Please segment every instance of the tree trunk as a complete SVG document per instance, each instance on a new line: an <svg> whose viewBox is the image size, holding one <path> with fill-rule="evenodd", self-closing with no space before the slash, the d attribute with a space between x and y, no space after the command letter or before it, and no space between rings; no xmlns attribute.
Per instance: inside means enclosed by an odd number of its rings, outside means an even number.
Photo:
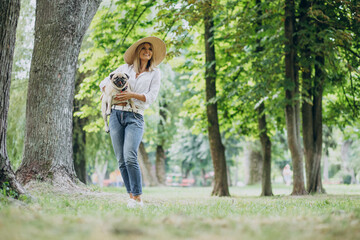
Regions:
<svg viewBox="0 0 360 240"><path fill-rule="evenodd" d="M285 0L285 36L286 40L285 45L285 95L287 102L285 109L288 145L290 150L293 164L293 188L292 195L302 195L307 194L304 184L303 167L303 157L300 140L300 119L299 92L298 69L296 65L296 50L295 46L296 42L294 38L295 30L295 7L294 0Z"/></svg>
<svg viewBox="0 0 360 240"><path fill-rule="evenodd" d="M61 186L72 185L76 179L73 161L72 138L72 128L73 106L76 65L83 37L101 1L97 0L78 1L74 0L55 1L37 0L35 30L35 40L29 79L26 114L26 128L23 159L17 174L22 183L26 183L33 179L57 183Z"/></svg>
<svg viewBox="0 0 360 240"><path fill-rule="evenodd" d="M232 182L231 177L230 167L228 165L227 168L227 172L228 182L228 186L233 186Z"/></svg>
<svg viewBox="0 0 360 240"><path fill-rule="evenodd" d="M11 167L9 158L8 157L6 142L7 126L7 121L9 105L9 98L11 81L11 77L15 44L17 24L20 12L20 0L0 0L0 66L0 187L2 187L5 182L9 183L10 188L19 194L26 194L24 189L17 180Z"/></svg>
<svg viewBox="0 0 360 240"><path fill-rule="evenodd" d="M253 185L259 183L262 179L262 161L263 159L260 151L256 149L252 146L249 143L248 147L248 151L246 155L246 161L247 163L245 164L248 169L247 171L248 173L245 183L247 185Z"/></svg>
<svg viewBox="0 0 360 240"><path fill-rule="evenodd" d="M262 175L261 179L262 183L262 191L261 196L273 196L271 182L271 141L267 133L265 109L265 104L263 100L257 109L258 117L258 123L259 137L262 148ZM262 21L261 19L262 15L261 4L261 0L255 0L256 5L257 9L257 32L261 31L262 25ZM257 41L258 46L256 48L255 53L259 53L264 50L261 46L261 38L258 38ZM256 70L257 71L261 70L258 67ZM261 101L261 99L258 100Z"/></svg>
<svg viewBox="0 0 360 240"><path fill-rule="evenodd" d="M304 150L305 154L305 164L307 183L307 189L308 193L326 193L322 186L321 175L321 167L320 167L322 151L322 99L324 79L324 74L322 70L324 63L324 58L320 52L315 57L315 79L311 78L312 66L310 60L312 55L309 44L306 44L301 50L303 54L303 64L302 68L303 88L302 118L303 118L302 125ZM310 18L308 15L310 4L307 0L302 0L300 4L300 19L302 30L308 32L308 26L312 25ZM310 39L310 33L306 33L305 37ZM318 39L317 43L322 44L321 40Z"/></svg>
<svg viewBox="0 0 360 240"><path fill-rule="evenodd" d="M350 167L349 158L349 154L350 148L353 142L353 140L347 140L343 142L341 149L342 167L343 171L351 176L351 184L355 184L356 182L355 174L353 169Z"/></svg>
<svg viewBox="0 0 360 240"><path fill-rule="evenodd" d="M99 163L98 158L97 156L95 159L95 169L96 175L97 173L99 187L103 187L104 185L104 181L107 170L108 163L107 159L105 162L101 163Z"/></svg>
<svg viewBox="0 0 360 240"><path fill-rule="evenodd" d="M325 153L323 157L323 178L325 183L328 183L329 181L329 159L328 159L329 157L327 153Z"/></svg>
<svg viewBox="0 0 360 240"><path fill-rule="evenodd" d="M158 135L159 143L156 149L156 174L158 183L162 185L165 185L166 177L166 157L164 149L165 138L164 140L161 136L164 132L165 131L164 127L166 120L167 116L166 115L166 111L163 109L167 107L166 103L162 105L160 102L160 112L159 110L160 120L158 126ZM163 98L166 99L166 97Z"/></svg>
<svg viewBox="0 0 360 240"><path fill-rule="evenodd" d="M212 0L206 0L204 10L204 19L205 31L204 35L206 59L205 62L206 70L205 72L206 88L207 116L208 120L208 130L210 146L210 150L214 168L214 187L212 193L213 196L230 196L227 178L227 171L225 155L225 148L222 144L218 120L217 103L213 101L216 96L216 61L215 57L214 34L214 23L212 5Z"/></svg>
<svg viewBox="0 0 360 240"><path fill-rule="evenodd" d="M258 110L258 123L259 135L262 148L262 191L261 196L273 196L271 182L271 141L267 134L266 120L265 109L265 105L263 101L259 106L257 110Z"/></svg>
<svg viewBox="0 0 360 240"><path fill-rule="evenodd" d="M74 166L76 174L79 180L85 184L87 183L86 160L85 155L86 137L86 133L83 129L87 122L87 118L73 117L73 146ZM76 94L79 90L80 85L87 75L78 72L76 77L75 88L75 92ZM78 111L84 102L81 100L74 99L74 111Z"/></svg>
<svg viewBox="0 0 360 240"><path fill-rule="evenodd" d="M206 172L204 168L202 168L201 171L202 181L202 185L203 187L207 186L206 176Z"/></svg>
<svg viewBox="0 0 360 240"><path fill-rule="evenodd" d="M152 170L151 162L150 161L143 142L141 142L139 148L139 156L138 156L140 168L141 168L141 172L143 176L143 178L142 178L146 186L157 186L158 184L157 179L153 171Z"/></svg>
<svg viewBox="0 0 360 240"><path fill-rule="evenodd" d="M165 153L163 148L162 145L158 145L156 149L156 171L157 181L158 181L160 185L165 185L166 178L165 163Z"/></svg>

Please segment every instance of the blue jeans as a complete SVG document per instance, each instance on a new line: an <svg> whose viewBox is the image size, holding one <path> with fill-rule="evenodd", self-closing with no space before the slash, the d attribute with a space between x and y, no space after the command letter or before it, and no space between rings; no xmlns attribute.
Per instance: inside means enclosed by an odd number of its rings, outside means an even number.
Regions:
<svg viewBox="0 0 360 240"><path fill-rule="evenodd" d="M109 121L110 134L116 158L119 164L119 167L127 192L135 196L142 194L142 184L141 173L138 161L137 160L137 152L142 139L144 127L143 115L131 112L112 109Z"/></svg>

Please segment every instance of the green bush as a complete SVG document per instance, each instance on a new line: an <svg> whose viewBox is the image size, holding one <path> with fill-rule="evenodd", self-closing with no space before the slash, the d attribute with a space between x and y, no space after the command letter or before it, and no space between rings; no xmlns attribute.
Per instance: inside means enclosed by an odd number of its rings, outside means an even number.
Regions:
<svg viewBox="0 0 360 240"><path fill-rule="evenodd" d="M4 182L0 188L2 195L6 197L18 198L18 193L12 190L10 186L9 182Z"/></svg>
<svg viewBox="0 0 360 240"><path fill-rule="evenodd" d="M329 178L333 178L341 169L341 165L339 164L330 164L329 173Z"/></svg>
<svg viewBox="0 0 360 240"><path fill-rule="evenodd" d="M348 185L351 184L351 178L352 180L351 175L347 174L345 175L343 175L343 183Z"/></svg>

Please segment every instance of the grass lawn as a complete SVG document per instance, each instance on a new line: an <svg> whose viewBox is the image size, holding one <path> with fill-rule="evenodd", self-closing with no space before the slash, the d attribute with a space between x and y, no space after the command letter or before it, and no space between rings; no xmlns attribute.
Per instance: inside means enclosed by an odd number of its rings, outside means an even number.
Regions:
<svg viewBox="0 0 360 240"><path fill-rule="evenodd" d="M291 188L283 185L277 185L273 186L274 197L259 197L261 186L241 187L230 188L231 198L210 197L211 188L144 188L144 200L146 207L142 209L126 209L127 195L124 188L105 188L101 190L89 187L89 191L80 193L58 191L46 184L38 184L32 188L31 193L38 199L32 203L18 202L11 202L3 198L0 203L0 240L17 239L63 239L67 240L76 239L98 239L102 240L113 239L228 239L319 239L360 239L360 186L326 185L327 195L314 195L302 197L290 197Z"/></svg>

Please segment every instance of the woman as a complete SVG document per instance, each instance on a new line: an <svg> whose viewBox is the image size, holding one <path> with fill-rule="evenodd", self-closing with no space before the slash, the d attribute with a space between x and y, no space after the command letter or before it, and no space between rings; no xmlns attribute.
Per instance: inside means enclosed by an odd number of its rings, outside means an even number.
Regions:
<svg viewBox="0 0 360 240"><path fill-rule="evenodd" d="M132 92L123 92L115 97L116 100L123 101L132 99L137 109L132 109L128 103L124 103L113 105L109 121L110 134L114 150L125 186L130 198L127 205L129 208L142 207L143 203L141 198L142 190L142 182L140 168L137 159L137 152L143 135L144 127L143 113L155 100L158 94L160 87L160 71L155 67L162 62L166 54L166 47L164 42L160 39L156 37L146 37L138 41L129 47L123 56L126 63L114 71L126 73L130 76L129 81ZM100 83L100 89L103 91L107 82L109 81L109 76Z"/></svg>

